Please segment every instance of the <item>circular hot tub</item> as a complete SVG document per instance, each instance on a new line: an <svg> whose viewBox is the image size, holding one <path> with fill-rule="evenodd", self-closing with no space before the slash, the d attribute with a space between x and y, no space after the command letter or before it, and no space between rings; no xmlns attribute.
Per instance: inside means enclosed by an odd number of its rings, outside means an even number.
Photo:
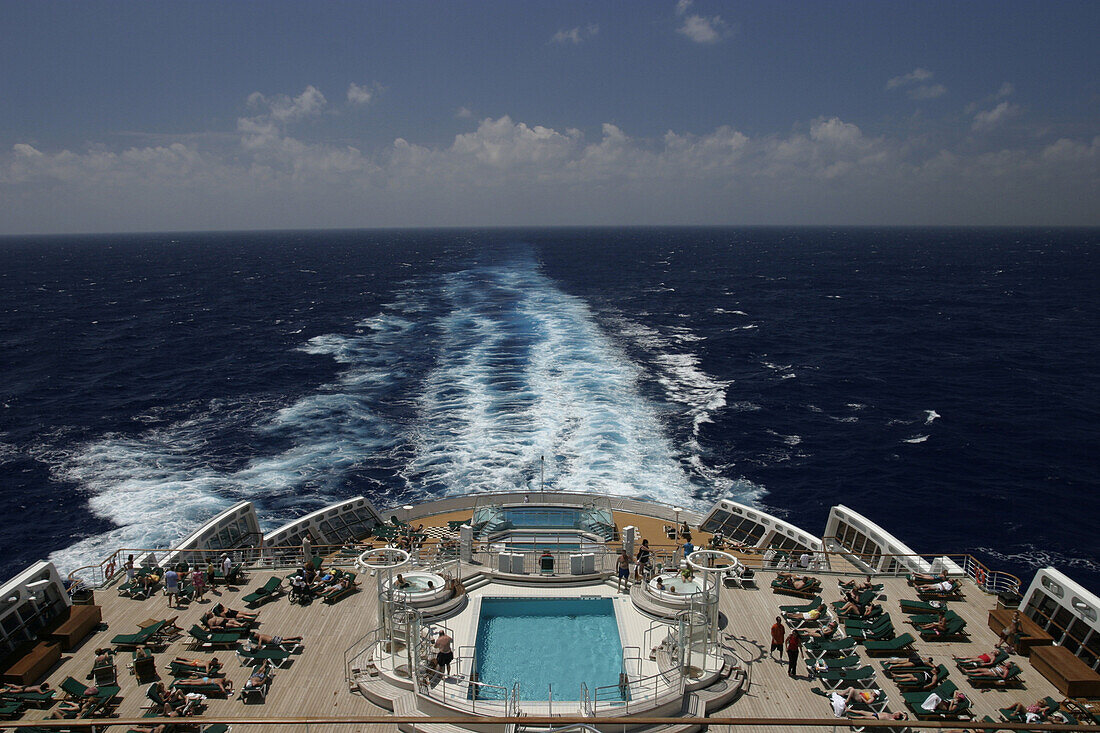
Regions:
<svg viewBox="0 0 1100 733"><path fill-rule="evenodd" d="M647 589L653 596L667 602L688 604L692 594L703 592L702 578L696 577L690 580L686 580L678 573L665 573L648 582ZM659 580L662 587L658 587Z"/></svg>
<svg viewBox="0 0 1100 733"><path fill-rule="evenodd" d="M400 574L402 583L399 583L396 573L392 579L385 582L384 587L388 589L392 583L394 593L405 596L407 601L413 604L432 603L446 599L449 595L446 579L439 574L417 571L410 571Z"/></svg>

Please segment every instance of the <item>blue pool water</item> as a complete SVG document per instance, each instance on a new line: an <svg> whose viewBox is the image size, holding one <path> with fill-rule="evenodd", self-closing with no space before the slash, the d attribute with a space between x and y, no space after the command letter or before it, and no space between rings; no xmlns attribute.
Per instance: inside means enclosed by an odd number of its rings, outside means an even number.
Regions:
<svg viewBox="0 0 1100 733"><path fill-rule="evenodd" d="M591 690L599 686L617 685L622 663L622 650L612 599L530 599L484 598L481 605L476 647L480 682L511 688L516 681L520 682L520 697L524 700L545 700L552 685L553 700L574 701L580 699L580 688L582 681Z"/></svg>
<svg viewBox="0 0 1100 733"><path fill-rule="evenodd" d="M503 519L515 527L531 527L570 528L578 526L581 520L581 512L577 510L564 508L517 508L503 510Z"/></svg>

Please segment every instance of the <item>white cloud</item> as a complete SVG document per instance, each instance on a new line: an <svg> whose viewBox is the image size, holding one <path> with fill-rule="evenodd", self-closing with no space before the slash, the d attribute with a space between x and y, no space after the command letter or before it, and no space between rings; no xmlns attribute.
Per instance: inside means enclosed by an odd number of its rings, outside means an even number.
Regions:
<svg viewBox="0 0 1100 733"><path fill-rule="evenodd" d="M1020 107L1005 101L1000 103L991 109L977 112L974 116L972 125L972 129L976 131L981 131L990 129L998 125L1008 118L1016 115L1020 111Z"/></svg>
<svg viewBox="0 0 1100 733"><path fill-rule="evenodd" d="M684 16L693 3L693 0L678 0L675 13L679 16Z"/></svg>
<svg viewBox="0 0 1100 733"><path fill-rule="evenodd" d="M474 131L456 135L449 143L429 146L401 136L379 148L326 144L292 136L265 100L262 113L238 120L239 146L214 137L113 150L99 144L83 151L45 150L23 141L0 153L0 220L7 231L63 230L92 231L331 226L403 226L568 223L1100 223L1095 202L1100 138L1029 142L1005 149L959 131L954 143L929 131L925 137L872 135L840 117L822 117L796 127L796 132L750 135L726 124L704 133L671 130L658 138L634 137L623 126L604 122L597 135L505 117L481 119ZM985 113L988 118L1012 114L995 108ZM289 100L304 109L318 106Z"/></svg>
<svg viewBox="0 0 1100 733"><path fill-rule="evenodd" d="M599 31L599 24L588 24L588 25L559 30L551 38L551 43L566 44L579 44L585 40L589 40L597 35Z"/></svg>
<svg viewBox="0 0 1100 733"><path fill-rule="evenodd" d="M468 107L462 106L457 109L455 113L455 117L461 119L468 119L474 117L472 112Z"/></svg>
<svg viewBox="0 0 1100 733"><path fill-rule="evenodd" d="M937 98L946 94L947 90L944 85L937 83L929 83L934 75L931 71L918 67L911 72L890 78L885 86L887 90L903 88L910 99L921 101Z"/></svg>
<svg viewBox="0 0 1100 733"><path fill-rule="evenodd" d="M927 70L919 67L906 74L894 77L888 80L886 87L888 89L892 89L912 84L926 81L932 78L933 74Z"/></svg>
<svg viewBox="0 0 1100 733"><path fill-rule="evenodd" d="M706 17L694 14L685 17L682 24L676 31L696 43L705 44L713 44L720 40L727 26L720 16Z"/></svg>
<svg viewBox="0 0 1100 733"><path fill-rule="evenodd" d="M371 85L361 86L353 82L349 84L346 95L348 103L358 105L364 105L370 103L374 94Z"/></svg>
<svg viewBox="0 0 1100 733"><path fill-rule="evenodd" d="M1015 91L1014 87L1011 83L1006 81L1002 85L994 97L999 98L1004 98L1012 95Z"/></svg>
<svg viewBox="0 0 1100 733"><path fill-rule="evenodd" d="M248 97L247 102L249 106L259 108L266 108L266 114L276 121L287 122L307 116L319 113L326 105L327 101L322 93L310 84L300 95L292 98L284 94L279 94L268 97L259 92L255 92Z"/></svg>

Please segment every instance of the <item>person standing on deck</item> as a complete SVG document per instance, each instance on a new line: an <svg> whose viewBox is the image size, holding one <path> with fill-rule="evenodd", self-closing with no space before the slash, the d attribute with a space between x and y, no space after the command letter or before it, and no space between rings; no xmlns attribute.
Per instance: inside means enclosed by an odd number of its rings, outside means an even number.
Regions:
<svg viewBox="0 0 1100 733"><path fill-rule="evenodd" d="M630 570L632 559L625 549L624 549L618 558L617 563L617 592L620 593L624 591L624 585L629 590L630 582Z"/></svg>
<svg viewBox="0 0 1100 733"><path fill-rule="evenodd" d="M779 651L779 662L782 663L783 655L783 645L785 634L785 629L781 617L776 616L775 623L771 628L771 645L769 653L770 659L773 653Z"/></svg>
<svg viewBox="0 0 1100 733"><path fill-rule="evenodd" d="M792 678L797 678L797 663L801 645L801 639L793 629L786 638L786 647L788 658L788 676Z"/></svg>
<svg viewBox="0 0 1100 733"><path fill-rule="evenodd" d="M437 660L438 669L450 676L450 666L454 656L452 648L453 638L448 635L445 631L440 631L436 640L434 646L437 651Z"/></svg>

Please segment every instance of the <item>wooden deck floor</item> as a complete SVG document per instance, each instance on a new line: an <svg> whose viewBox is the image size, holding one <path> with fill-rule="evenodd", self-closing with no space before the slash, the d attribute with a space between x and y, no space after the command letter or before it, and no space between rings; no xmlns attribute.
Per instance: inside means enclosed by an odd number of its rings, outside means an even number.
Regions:
<svg viewBox="0 0 1100 733"><path fill-rule="evenodd" d="M377 609L373 578L363 576L361 591L331 606L318 602L306 607L291 604L285 596L259 609L262 633L305 637L304 650L287 669L277 670L266 703L248 706L236 699L209 699L208 715L220 718L370 716L388 713L347 688L343 653L356 640L377 625ZM726 620L723 637L729 651L739 658L749 672L745 692L720 714L742 717L827 718L832 714L827 701L809 691L816 683L808 678L801 660L799 680L788 679L785 665L768 658L769 629L780 606L800 601L771 593L769 573L759 573L761 589L723 591L720 608ZM137 631L139 621L178 615L178 624L186 630L217 601L244 610L240 597L262 584L274 573L252 572L246 583L238 587L219 587L218 593L186 608L167 609L163 594L143 601L119 597L113 588L96 590L95 601L102 606L107 628L88 637L77 650L67 653L46 678L55 688L68 675L83 681L90 670L95 648L110 646L112 636ZM1020 656L1012 657L1024 670L1025 688L983 691L972 688L951 662L951 655L973 655L990 650L997 639L987 626L987 614L996 601L965 581L966 601L949 605L967 621L970 642L918 642L917 649L951 669L951 679L973 699L977 715L998 718L997 708L1050 695L1061 700L1059 692ZM129 653L117 656L121 700L115 712L121 718L140 717L146 704L145 684L139 685L127 669ZM898 600L917 597L902 579L886 578L884 604L900 634L910 629ZM164 668L174 656L209 657L212 653L190 651L185 635L155 655L162 681L173 681ZM384 733L396 732L396 725L314 726L279 727L279 731L355 730ZM247 678L249 669L240 666L232 651L214 653L226 664L227 676L238 689ZM825 601L840 599L835 576L823 575ZM891 695L891 709L898 709L898 689L889 679L879 675L879 684ZM237 733L265 730L263 725L233 725ZM31 710L25 718L40 718L50 711ZM641 527L647 527L634 515L622 518ZM878 661L862 655L879 671ZM467 573L484 570L472 566Z"/></svg>

